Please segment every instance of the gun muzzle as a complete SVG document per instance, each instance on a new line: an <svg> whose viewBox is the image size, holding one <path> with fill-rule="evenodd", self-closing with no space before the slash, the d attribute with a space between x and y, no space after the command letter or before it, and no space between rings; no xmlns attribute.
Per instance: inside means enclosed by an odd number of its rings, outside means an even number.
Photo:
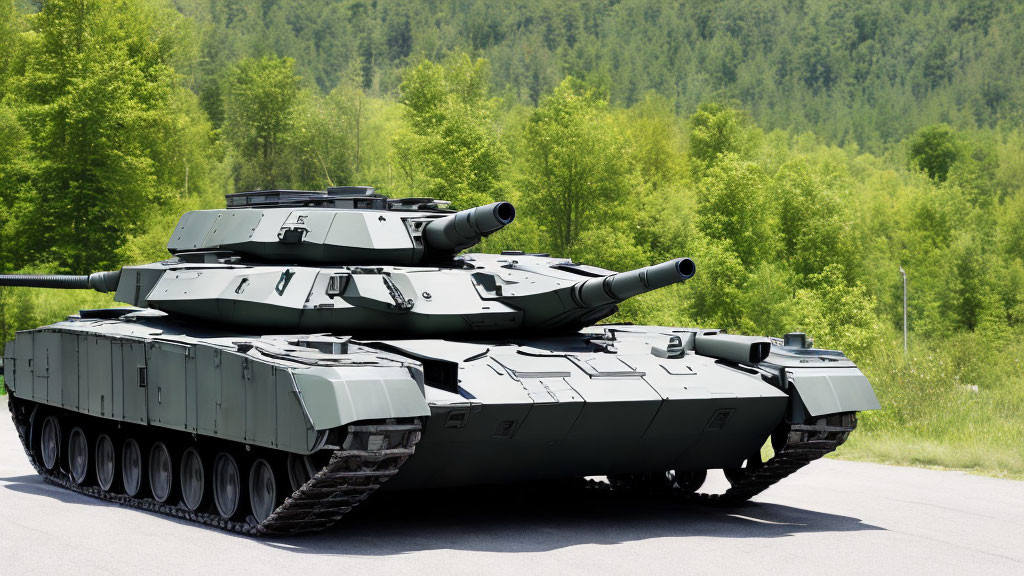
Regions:
<svg viewBox="0 0 1024 576"><path fill-rule="evenodd" d="M604 277L591 279L578 283L575 290L576 298L585 307L595 308L623 301L631 297L673 284L685 281L695 274L695 265L690 258L680 258L671 261L631 271L614 274Z"/></svg>
<svg viewBox="0 0 1024 576"><path fill-rule="evenodd" d="M428 250L442 252L458 252L479 243L482 238L506 226L514 220L516 212L512 204L507 202L498 202L465 210L431 221L425 226L423 235L425 246Z"/></svg>

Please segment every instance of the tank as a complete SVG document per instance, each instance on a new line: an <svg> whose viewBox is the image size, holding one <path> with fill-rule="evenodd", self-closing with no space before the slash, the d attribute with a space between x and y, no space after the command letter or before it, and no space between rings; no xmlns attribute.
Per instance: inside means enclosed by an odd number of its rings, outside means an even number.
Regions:
<svg viewBox="0 0 1024 576"><path fill-rule="evenodd" d="M457 212L430 198L388 199L365 187L344 187L320 192L277 190L230 194L225 208L183 214L168 243L170 259L80 276L0 275L0 285L112 292L122 308L83 310L61 322L17 333L4 347L3 368L12 417L28 458L46 481L93 497L249 535L283 535L327 529L375 492L604 476L612 489L731 505L741 503L843 443L856 425L856 413L880 407L861 370L840 352L816 349L803 333L776 338L732 335L716 329L601 324L627 298L685 281L698 272L693 259L681 258L626 272L615 272L543 254L463 252L515 220L515 207L504 201ZM699 492L709 469L723 469L731 487L712 496ZM773 456L761 458L767 442Z"/></svg>

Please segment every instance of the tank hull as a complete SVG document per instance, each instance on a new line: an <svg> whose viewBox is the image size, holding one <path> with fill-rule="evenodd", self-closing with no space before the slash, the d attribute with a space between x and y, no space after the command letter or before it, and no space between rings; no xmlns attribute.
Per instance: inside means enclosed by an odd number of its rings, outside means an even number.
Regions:
<svg viewBox="0 0 1024 576"><path fill-rule="evenodd" d="M359 341L337 336L225 334L209 332L150 309L90 312L47 327L21 332L5 349L5 375L12 398L11 409L29 457L48 481L99 497L249 534L287 533L323 529L377 489L402 490L605 475L621 479L678 477L715 468L742 470L772 435L792 436L794 423L817 422L819 427L798 432L822 455L839 445L852 428L851 420L834 426L824 419L878 406L862 374L845 359L820 365L779 353L756 368L697 353L696 339L715 332L663 327L598 326L570 336L496 341L400 340ZM84 458L95 464L76 471L75 430L81 430L91 447L108 434L120 448L135 439L155 459L166 446L174 495L163 495L157 488L132 494L101 486L99 452L87 450ZM209 499L188 503L187 459L192 448L207 470L219 466L221 453L236 459L239 478L277 478L272 507L260 514L254 494L251 515L226 514ZM56 463L48 462L45 445L55 437ZM109 465L124 468L130 464L115 457ZM199 486L217 491L216 480Z"/></svg>
<svg viewBox="0 0 1024 576"><path fill-rule="evenodd" d="M523 409L513 405L487 405L472 414L475 422L460 430L444 427L449 410L434 406L416 454L387 488L396 489L505 483L591 476L655 472L669 470L700 470L738 467L749 454L756 452L781 421L786 407L785 397L669 400L659 407L644 401L608 402L587 406L585 417L577 408L552 405L532 408L527 418L535 426L524 426L515 437L504 441L494 441L505 423L522 415ZM748 417L728 432L706 430L707 423L718 413L734 410Z"/></svg>

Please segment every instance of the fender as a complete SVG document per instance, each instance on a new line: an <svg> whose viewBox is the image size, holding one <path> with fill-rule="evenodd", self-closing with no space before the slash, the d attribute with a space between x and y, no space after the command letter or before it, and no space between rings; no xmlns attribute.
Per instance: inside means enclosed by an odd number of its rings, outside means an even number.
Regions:
<svg viewBox="0 0 1024 576"><path fill-rule="evenodd" d="M792 384L810 416L815 417L837 413L863 411L880 409L880 405L867 379L857 367L827 368L786 368Z"/></svg>
<svg viewBox="0 0 1024 576"><path fill-rule="evenodd" d="M358 421L367 420L430 416L430 411L423 392L422 377L418 382L409 368L400 366L388 367L375 366L371 367L322 367L294 370L293 374L299 395L314 428L319 431L334 428Z"/></svg>

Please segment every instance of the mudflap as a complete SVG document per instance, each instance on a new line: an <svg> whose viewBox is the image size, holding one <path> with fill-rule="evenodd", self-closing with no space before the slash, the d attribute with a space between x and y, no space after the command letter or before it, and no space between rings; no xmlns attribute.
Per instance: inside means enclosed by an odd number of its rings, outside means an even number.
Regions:
<svg viewBox="0 0 1024 576"><path fill-rule="evenodd" d="M815 368L787 369L791 383L809 416L816 417L831 414L872 410L880 410L880 405L870 384L862 372L854 367L830 368Z"/></svg>

